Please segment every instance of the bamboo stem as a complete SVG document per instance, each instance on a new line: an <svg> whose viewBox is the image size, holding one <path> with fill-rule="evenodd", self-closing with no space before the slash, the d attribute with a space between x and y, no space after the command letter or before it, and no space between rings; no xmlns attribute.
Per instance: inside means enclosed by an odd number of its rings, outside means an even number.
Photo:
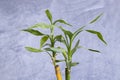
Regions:
<svg viewBox="0 0 120 80"><path fill-rule="evenodd" d="M56 65L55 67L55 71L57 79L58 80L62 80L62 77L59 65Z"/></svg>
<svg viewBox="0 0 120 80"><path fill-rule="evenodd" d="M70 80L70 70L67 68L65 68L65 80Z"/></svg>

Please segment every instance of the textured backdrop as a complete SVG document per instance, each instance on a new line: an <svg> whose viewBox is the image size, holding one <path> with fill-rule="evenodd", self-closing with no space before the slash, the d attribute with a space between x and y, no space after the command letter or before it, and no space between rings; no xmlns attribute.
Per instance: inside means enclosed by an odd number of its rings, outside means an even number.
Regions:
<svg viewBox="0 0 120 80"><path fill-rule="evenodd" d="M103 35L108 43L108 45L106 46L96 38L97 37L88 33L84 33L80 34L78 38L80 38L81 42L81 45L84 45L85 47L98 49L103 53L99 54L92 53L83 49L78 50L74 56L73 60L75 61L79 61L80 63L79 65L73 68L72 69L72 79L70 80L120 80L120 27L119 29L120 21L120 0L0 0L0 80L56 80L54 73L54 70L49 57L48 55L44 53L40 54L31 53L25 50L24 47L27 46L39 47L39 38L31 35L27 33L21 32L20 30L28 27L38 22L48 22L48 21L44 13L45 9L50 9L53 14L54 18L55 19L62 18L73 25L74 27L68 29L72 31L77 29L81 26L85 24L99 14L103 12L104 14L99 21L94 24L87 27L88 29L92 29L100 31ZM64 63L60 64L61 68L63 77L64 79ZM58 33L60 32L59 30Z"/></svg>

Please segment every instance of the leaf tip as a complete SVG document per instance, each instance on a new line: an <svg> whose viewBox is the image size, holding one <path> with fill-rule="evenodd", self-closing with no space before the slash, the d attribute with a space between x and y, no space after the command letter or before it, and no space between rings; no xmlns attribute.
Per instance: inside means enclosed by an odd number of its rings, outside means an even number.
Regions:
<svg viewBox="0 0 120 80"><path fill-rule="evenodd" d="M87 49L90 51L98 53L102 53L100 51L92 49Z"/></svg>
<svg viewBox="0 0 120 80"><path fill-rule="evenodd" d="M103 14L104 13L100 13L98 16L88 23L91 24L97 21Z"/></svg>

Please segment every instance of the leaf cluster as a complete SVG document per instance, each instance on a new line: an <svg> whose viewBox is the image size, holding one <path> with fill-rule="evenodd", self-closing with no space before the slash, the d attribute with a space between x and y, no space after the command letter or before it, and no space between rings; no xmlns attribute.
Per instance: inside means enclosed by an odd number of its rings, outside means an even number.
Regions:
<svg viewBox="0 0 120 80"><path fill-rule="evenodd" d="M59 60L55 59L55 64L56 62L60 62L65 61L67 69L71 69L72 66L75 66L80 63L77 62L73 62L72 59L73 55L79 48L83 48L84 47L80 45L80 40L77 40L77 41L73 47L73 43L74 43L76 37L82 32L86 32L96 35L100 41L101 41L105 44L107 44L102 35L100 32L93 30L85 30L85 27L87 26L83 26L79 28L75 31L73 32L65 29L61 26L58 26L57 23L61 23L66 25L69 26L73 26L65 21L66 20L60 19L53 21L53 19L52 15L49 10L46 10L45 12L48 19L49 19L50 23L51 24L43 23L38 23L32 26L27 29L23 29L23 31L27 32L33 34L31 35L39 36L41 37L40 42L40 47L38 49L31 47L25 47L28 51L33 52L45 52L50 53L49 54L53 60L53 58L55 58L57 52L58 53L62 53L64 58L64 60ZM48 29L50 30L50 34L48 34L41 32L35 29L37 28ZM60 29L64 34L65 35L59 34L60 35L55 35L54 31L54 27L55 29L56 27ZM64 44L66 47L65 49L61 47L57 46L59 47L54 47L56 42L57 42L57 41ZM101 14L99 15L95 18L88 23L91 24L97 21L102 16L103 15ZM86 49L93 52L100 53L100 51L94 49L86 48L84 49ZM50 54L51 51L52 54ZM48 42L49 41L51 42Z"/></svg>

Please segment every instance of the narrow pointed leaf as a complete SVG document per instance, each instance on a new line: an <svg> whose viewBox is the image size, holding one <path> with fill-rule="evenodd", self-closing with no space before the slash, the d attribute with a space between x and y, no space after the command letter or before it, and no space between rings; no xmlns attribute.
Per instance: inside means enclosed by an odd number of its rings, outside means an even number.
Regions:
<svg viewBox="0 0 120 80"><path fill-rule="evenodd" d="M58 62L56 63L61 62L66 61L64 60L55 60L55 62Z"/></svg>
<svg viewBox="0 0 120 80"><path fill-rule="evenodd" d="M52 23L52 15L49 10L46 10L45 12L47 16L51 23Z"/></svg>
<svg viewBox="0 0 120 80"><path fill-rule="evenodd" d="M45 36L43 36L40 41L40 48L42 48L44 44L48 39L49 36L47 35Z"/></svg>
<svg viewBox="0 0 120 80"><path fill-rule="evenodd" d="M71 41L73 34L73 33L69 31L64 29L61 27L60 28L63 32L64 34L68 36Z"/></svg>
<svg viewBox="0 0 120 80"><path fill-rule="evenodd" d="M37 36L41 36L44 35L44 34L37 30L31 29L23 29L22 31L28 32L32 34Z"/></svg>
<svg viewBox="0 0 120 80"><path fill-rule="evenodd" d="M101 53L100 51L92 49L87 49L90 51L94 52Z"/></svg>
<svg viewBox="0 0 120 80"><path fill-rule="evenodd" d="M61 23L65 24L69 26L73 26L72 25L61 19L56 20L53 24L55 24L59 22L60 23Z"/></svg>
<svg viewBox="0 0 120 80"><path fill-rule="evenodd" d="M79 44L80 40L78 40L75 45L71 52L71 56L74 54L79 47Z"/></svg>
<svg viewBox="0 0 120 80"><path fill-rule="evenodd" d="M72 62L71 65L71 67L75 66L79 64L79 62Z"/></svg>
<svg viewBox="0 0 120 80"><path fill-rule="evenodd" d="M94 34L96 34L99 39L104 43L107 45L107 44L102 35L100 32L93 30L85 30L88 32Z"/></svg>
<svg viewBox="0 0 120 80"><path fill-rule="evenodd" d="M101 33L98 33L97 35L100 40L107 45L107 43L103 38L103 37Z"/></svg>
<svg viewBox="0 0 120 80"><path fill-rule="evenodd" d="M25 49L31 52L42 52L42 50L31 47L25 47Z"/></svg>
<svg viewBox="0 0 120 80"><path fill-rule="evenodd" d="M103 14L102 12L100 15L99 15L88 24L91 24L97 21Z"/></svg>
<svg viewBox="0 0 120 80"><path fill-rule="evenodd" d="M76 39L75 38L79 33L83 31L83 28L86 26L84 26L80 28L73 33L72 40Z"/></svg>
<svg viewBox="0 0 120 80"><path fill-rule="evenodd" d="M61 39L58 39L56 40L62 43L68 48L69 47L68 38L66 34L64 38L61 34Z"/></svg>

